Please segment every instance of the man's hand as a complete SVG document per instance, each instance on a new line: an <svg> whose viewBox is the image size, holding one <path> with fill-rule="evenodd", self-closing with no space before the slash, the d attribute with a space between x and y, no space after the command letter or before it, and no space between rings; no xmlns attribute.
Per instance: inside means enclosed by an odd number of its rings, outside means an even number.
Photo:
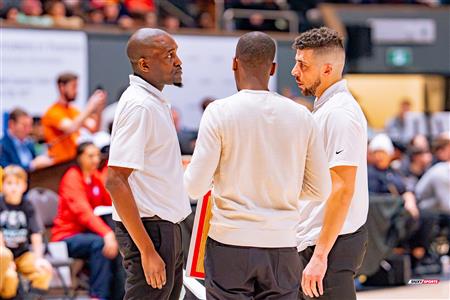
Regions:
<svg viewBox="0 0 450 300"><path fill-rule="evenodd" d="M141 258L142 266L145 276L147 283L154 288L162 289L162 288L166 283L166 273L165 264L154 248L153 250L141 252Z"/></svg>
<svg viewBox="0 0 450 300"><path fill-rule="evenodd" d="M34 159L32 161L30 165L31 169L34 170L40 169L43 168L53 165L54 161L49 157L45 155L41 155L39 156L38 156Z"/></svg>
<svg viewBox="0 0 450 300"><path fill-rule="evenodd" d="M420 214L419 209L418 210L416 199L413 193L409 192L407 192L402 195L402 196L404 200L404 207L407 212L409 212L412 217L417 220L419 218Z"/></svg>
<svg viewBox="0 0 450 300"><path fill-rule="evenodd" d="M118 255L118 244L115 237L114 233L112 231L110 232L104 236L104 246L102 250L102 253L106 258L113 259Z"/></svg>
<svg viewBox="0 0 450 300"><path fill-rule="evenodd" d="M105 91L101 90L96 90L90 97L87 104L86 109L86 111L90 114L94 113L96 111L102 111L106 103L107 95Z"/></svg>
<svg viewBox="0 0 450 300"><path fill-rule="evenodd" d="M303 271L302 276L301 286L304 294L312 298L322 296L324 292L323 285L323 279L325 275L327 268L327 257L321 258L317 256L313 255L306 267Z"/></svg>
<svg viewBox="0 0 450 300"><path fill-rule="evenodd" d="M35 267L39 270L44 270L44 271L49 273L52 272L52 267L51 265L46 259L42 258L37 258L35 262Z"/></svg>

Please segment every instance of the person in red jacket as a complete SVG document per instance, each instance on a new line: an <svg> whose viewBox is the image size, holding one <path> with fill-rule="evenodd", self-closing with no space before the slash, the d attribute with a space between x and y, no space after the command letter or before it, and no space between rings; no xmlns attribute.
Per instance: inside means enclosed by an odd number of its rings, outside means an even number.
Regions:
<svg viewBox="0 0 450 300"><path fill-rule="evenodd" d="M59 189L59 206L52 230L52 241L66 241L70 257L87 260L90 270L90 297L95 298L106 299L110 298L110 294L113 260L118 254L118 245L113 231L101 217L94 214L94 209L99 206L111 206L111 198L105 188L100 174L97 169L100 162L100 151L93 143L87 142L79 145L77 149L77 165L68 169L61 181Z"/></svg>

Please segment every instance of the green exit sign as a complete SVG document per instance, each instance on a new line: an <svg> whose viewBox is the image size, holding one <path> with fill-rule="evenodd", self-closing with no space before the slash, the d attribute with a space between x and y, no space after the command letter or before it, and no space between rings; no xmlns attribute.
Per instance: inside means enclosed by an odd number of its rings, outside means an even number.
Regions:
<svg viewBox="0 0 450 300"><path fill-rule="evenodd" d="M403 67L412 65L413 62L412 51L410 48L402 47L397 47L393 48L388 48L386 54L386 61L387 65L395 67Z"/></svg>

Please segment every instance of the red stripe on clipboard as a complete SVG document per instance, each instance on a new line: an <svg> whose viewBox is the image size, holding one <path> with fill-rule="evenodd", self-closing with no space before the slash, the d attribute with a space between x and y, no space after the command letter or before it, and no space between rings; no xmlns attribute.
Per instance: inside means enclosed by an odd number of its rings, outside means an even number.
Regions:
<svg viewBox="0 0 450 300"><path fill-rule="evenodd" d="M197 277L204 278L205 274L197 271L197 267L199 251L201 240L202 235L205 222L205 219L207 211L208 203L208 199L211 195L211 191L209 191L203 198L202 208L199 220L199 222L195 244L192 264L195 270L191 271L192 275ZM200 232L200 236L198 235Z"/></svg>

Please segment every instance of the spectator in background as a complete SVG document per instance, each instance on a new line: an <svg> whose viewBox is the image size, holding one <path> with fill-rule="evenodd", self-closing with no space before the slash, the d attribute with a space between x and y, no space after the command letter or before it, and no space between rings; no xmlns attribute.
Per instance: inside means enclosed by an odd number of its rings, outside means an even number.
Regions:
<svg viewBox="0 0 450 300"><path fill-rule="evenodd" d="M52 18L48 16L42 16L43 10L41 1L37 0L22 0L20 6L20 11L17 16L16 21L20 24L36 26L42 26L49 27L54 25Z"/></svg>
<svg viewBox="0 0 450 300"><path fill-rule="evenodd" d="M125 7L129 13L136 14L144 14L155 11L155 7L154 2L153 0L125 0L124 3Z"/></svg>
<svg viewBox="0 0 450 300"><path fill-rule="evenodd" d="M31 287L27 299L35 299L35 297L42 295L48 290L52 275L52 267L48 261L44 259L44 246L41 232L43 228L39 222L33 206L23 195L27 189L27 174L21 167L14 165L6 167L3 171L2 179L3 185L3 194L0 198L0 248L5 247L9 249L13 254L16 271L21 274L31 282ZM17 289L17 285L13 285L14 281L11 277L8 285L3 287L3 296L6 294L11 297L15 296Z"/></svg>
<svg viewBox="0 0 450 300"><path fill-rule="evenodd" d="M9 116L8 125L8 129L6 133L0 141L0 166L5 167L12 164L20 166L27 171L31 171L49 166L53 164L53 160L45 155L41 155L37 156L35 150L33 141L29 138L32 130L33 119L24 111L18 108L11 110Z"/></svg>
<svg viewBox="0 0 450 300"><path fill-rule="evenodd" d="M46 2L46 11L48 15L52 18L55 26L63 27L68 28L77 29L82 27L84 22L80 17L75 16L67 17L66 12L66 8L64 4L61 0L53 0Z"/></svg>
<svg viewBox="0 0 450 300"><path fill-rule="evenodd" d="M368 149L371 153L373 164L368 166L369 190L370 193L379 194L390 194L394 196L401 196L404 201L404 207L411 215L416 220L419 216L419 211L417 207L415 195L410 191L408 191L402 179L401 175L390 167L391 160L394 153L394 149L391 139L385 134L378 134L369 143Z"/></svg>
<svg viewBox="0 0 450 300"><path fill-rule="evenodd" d="M192 155L194 150L195 144L195 142L197 138L197 133L198 132L194 131L187 130L181 126L180 115L178 111L178 110L173 107L171 109L172 117L177 134L181 152L182 155Z"/></svg>
<svg viewBox="0 0 450 300"><path fill-rule="evenodd" d="M66 241L70 257L87 260L90 268L90 296L105 299L110 297L113 260L118 256L118 245L113 231L102 218L94 213L94 209L99 206L112 206L111 199L97 170L100 162L100 150L93 144L88 142L79 145L77 149L77 165L69 169L62 178L59 189L59 206L52 230L52 241Z"/></svg>
<svg viewBox="0 0 450 300"><path fill-rule="evenodd" d="M105 19L105 17L102 9L97 8L93 8L88 11L88 23L96 25L101 25L104 23Z"/></svg>
<svg viewBox="0 0 450 300"><path fill-rule="evenodd" d="M123 13L121 15L121 7L119 3L109 2L103 6L103 12L105 17L104 22L106 24L113 25L117 25L122 28L125 29L129 29L133 27L134 26L134 22L132 18L130 18L127 14Z"/></svg>
<svg viewBox="0 0 450 300"><path fill-rule="evenodd" d="M207 29L212 30L210 29L215 29L215 26L213 17L210 13L205 11L206 12L202 12L198 18L198 23L199 27L203 29Z"/></svg>
<svg viewBox="0 0 450 300"><path fill-rule="evenodd" d="M42 122L44 129L44 135L49 147L49 156L57 163L70 160L74 158L76 154L76 146L80 128L85 128L94 133L99 130L101 119L101 113L104 107L106 100L106 93L101 90L95 91L88 100L85 110L81 112L71 104L77 98L77 92L78 76L72 73L65 73L58 76L57 83L59 95L57 102L52 105L45 113L42 118Z"/></svg>
<svg viewBox="0 0 450 300"><path fill-rule="evenodd" d="M450 132L445 132L441 134L433 141L432 146L435 157L435 159L434 163L443 162L443 161L447 161L448 153L450 150Z"/></svg>
<svg viewBox="0 0 450 300"><path fill-rule="evenodd" d="M411 242L414 248L423 250L417 256L417 251L413 252L417 261L413 260L414 269L416 273L427 273L432 265L439 265L439 259L429 250L432 242L436 237L439 232L439 228L447 228L447 239L450 239L450 141L441 150L440 155L441 161L437 163L427 171L417 183L415 190L420 210L420 226Z"/></svg>
<svg viewBox="0 0 450 300"><path fill-rule="evenodd" d="M14 263L14 258L13 253L9 249L4 246L0 246L0 298L5 299L14 297L17 291L17 287L19 282L18 276L16 271L16 267Z"/></svg>
<svg viewBox="0 0 450 300"><path fill-rule="evenodd" d="M412 147L408 150L409 156L409 161L404 160L400 172L403 177L403 180L406 186L406 189L411 192L414 192L417 183L422 176L431 164L432 160L432 156L429 150L422 148L416 147Z"/></svg>
<svg viewBox="0 0 450 300"><path fill-rule="evenodd" d="M390 139L395 142L399 142L405 144L409 143L407 135L405 123L405 117L407 113L411 110L411 103L407 98L401 101L398 114L394 118L390 120L386 123L385 130Z"/></svg>
<svg viewBox="0 0 450 300"><path fill-rule="evenodd" d="M149 12L144 15L144 25L145 27L154 28L158 27L158 18L155 12Z"/></svg>
<svg viewBox="0 0 450 300"><path fill-rule="evenodd" d="M169 32L175 32L179 30L180 28L180 21L177 17L169 15L167 15L163 20L163 27Z"/></svg>
<svg viewBox="0 0 450 300"><path fill-rule="evenodd" d="M409 144L410 147L413 147L421 149L425 151L429 151L430 149L429 143L427 138L426 136L421 134L416 134L411 140Z"/></svg>
<svg viewBox="0 0 450 300"><path fill-rule="evenodd" d="M450 140L447 140L447 144L440 149L440 157L441 161L437 163L424 174L417 184L415 191L418 199L420 200L419 205L421 209L434 210L440 213L447 215L447 225L450 226L450 151Z"/></svg>

